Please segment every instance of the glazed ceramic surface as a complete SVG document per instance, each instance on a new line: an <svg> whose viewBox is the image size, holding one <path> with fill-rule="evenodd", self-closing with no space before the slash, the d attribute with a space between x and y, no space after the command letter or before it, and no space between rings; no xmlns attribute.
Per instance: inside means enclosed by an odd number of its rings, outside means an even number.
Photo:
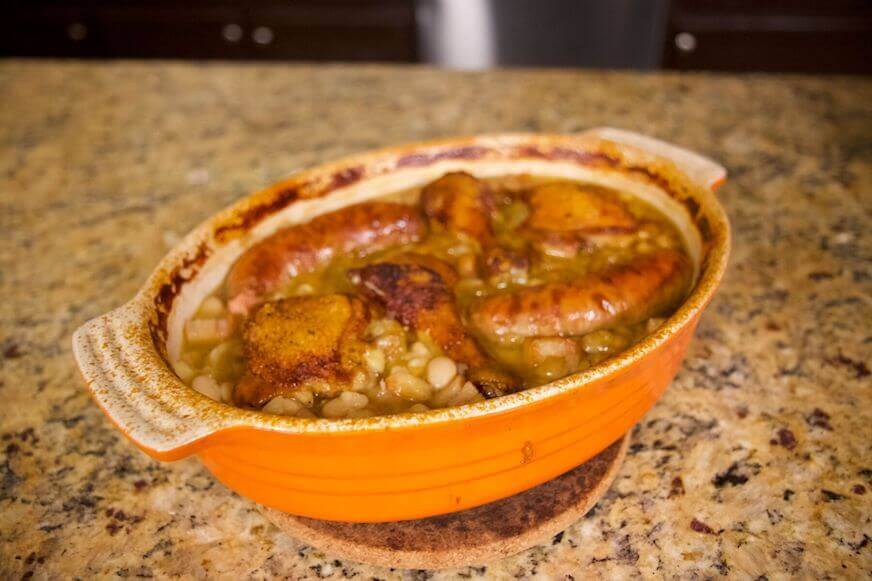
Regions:
<svg viewBox="0 0 872 581"><path fill-rule="evenodd" d="M321 519L370 522L418 518L465 509L505 497L549 480L589 459L627 432L659 398L677 371L700 315L716 290L727 264L730 229L712 190L726 177L723 167L696 154L640 135L613 129L597 129L578 135L495 135L413 144L363 154L301 172L224 210L197 228L166 256L138 294L126 305L86 324L74 334L74 352L84 378L96 402L123 433L148 454L164 461L196 454L219 480L246 497L282 511ZM526 391L475 404L415 414L346 420L298 419L235 408L206 398L181 382L168 364L180 354L183 322L193 314L202 298L219 285L234 261L245 249L281 228L339 208L426 183L456 169L484 177L523 173L582 180L620 189L654 204L679 226L696 266L696 285L682 306L652 335L621 354L583 372Z"/></svg>

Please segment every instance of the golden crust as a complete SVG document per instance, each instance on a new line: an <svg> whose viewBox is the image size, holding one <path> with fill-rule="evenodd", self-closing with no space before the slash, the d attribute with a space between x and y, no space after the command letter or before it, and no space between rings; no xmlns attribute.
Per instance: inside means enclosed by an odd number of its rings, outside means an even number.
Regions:
<svg viewBox="0 0 872 581"><path fill-rule="evenodd" d="M304 385L326 395L340 391L351 379L353 371L361 366L365 345L363 338L369 319L368 309L361 299L338 294L311 297L292 297L262 304L252 315L246 324L243 334L245 353L248 363L249 380L238 384L233 398L244 405L260 405L279 394L292 392Z"/></svg>
<svg viewBox="0 0 872 581"><path fill-rule="evenodd" d="M618 201L608 199L593 187L566 182L555 182L534 187L527 195L527 200L530 206L530 214L525 223L526 228L546 232L574 232L591 234L598 233L619 233L635 231L637 225L634 216Z"/></svg>

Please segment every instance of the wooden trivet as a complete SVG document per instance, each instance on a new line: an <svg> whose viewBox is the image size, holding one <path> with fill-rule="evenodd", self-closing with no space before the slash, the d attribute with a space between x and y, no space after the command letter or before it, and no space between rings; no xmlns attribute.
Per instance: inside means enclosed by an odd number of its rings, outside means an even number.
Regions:
<svg viewBox="0 0 872 581"><path fill-rule="evenodd" d="M344 523L299 517L261 506L260 511L284 532L335 557L385 567L425 569L437 569L484 564L516 553L549 539L584 516L608 489L624 458L629 440L629 433L586 463L550 481L514 496L456 513L416 520L382 523Z"/></svg>

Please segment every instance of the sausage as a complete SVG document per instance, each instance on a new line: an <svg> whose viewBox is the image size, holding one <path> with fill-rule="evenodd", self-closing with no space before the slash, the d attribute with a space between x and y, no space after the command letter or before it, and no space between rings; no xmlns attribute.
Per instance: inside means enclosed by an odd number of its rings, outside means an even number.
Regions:
<svg viewBox="0 0 872 581"><path fill-rule="evenodd" d="M453 293L449 281L456 281L457 277L449 265L432 257L418 257L414 255L405 255L393 260L373 264L349 271L349 279L358 287L365 298L384 306L388 315L407 327L426 334L451 358L470 367L469 378L485 397L494 397L515 390L518 386L514 379L495 367L495 363L487 357L462 322L455 306Z"/></svg>
<svg viewBox="0 0 872 581"><path fill-rule="evenodd" d="M495 295L484 300L470 311L471 325L486 338L496 341L507 341L536 336L569 336L582 335L601 328L622 324L634 324L668 310L683 298L688 288L692 271L689 261L683 254L673 250L662 250L640 257L628 264L609 267L602 272L590 274L578 280L549 283L524 289L512 294Z"/></svg>
<svg viewBox="0 0 872 581"><path fill-rule="evenodd" d="M484 183L466 172L454 172L446 174L423 188L421 196L421 204L426 215L429 219L449 231L464 234L476 240L484 247L489 247L495 242L491 221L494 203L491 193Z"/></svg>
<svg viewBox="0 0 872 581"><path fill-rule="evenodd" d="M426 224L417 210L410 206L396 203L373 202L354 205L317 217L308 222L284 229L263 240L244 253L232 267L227 280L229 310L236 314L245 314L268 295L299 274L312 271L340 254L351 252L372 253L390 246L419 241L426 232Z"/></svg>

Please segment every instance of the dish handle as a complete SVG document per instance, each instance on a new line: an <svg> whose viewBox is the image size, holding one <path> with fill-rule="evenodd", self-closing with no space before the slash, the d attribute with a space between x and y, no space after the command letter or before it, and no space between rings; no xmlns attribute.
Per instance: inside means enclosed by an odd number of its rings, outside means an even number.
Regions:
<svg viewBox="0 0 872 581"><path fill-rule="evenodd" d="M720 186L726 179L727 172L726 168L709 158L694 152L648 136L626 130L608 127L603 127L586 131L583 135L597 138L633 147L670 160L684 173L695 182L713 190Z"/></svg>
<svg viewBox="0 0 872 581"><path fill-rule="evenodd" d="M189 388L172 372L154 347L147 324L148 317L135 299L124 306L87 322L74 332L72 339L73 353L83 379L92 397L105 414L127 438L152 457L162 460L177 460L198 451L205 443L206 437L224 426L219 414L209 409L211 400Z"/></svg>

